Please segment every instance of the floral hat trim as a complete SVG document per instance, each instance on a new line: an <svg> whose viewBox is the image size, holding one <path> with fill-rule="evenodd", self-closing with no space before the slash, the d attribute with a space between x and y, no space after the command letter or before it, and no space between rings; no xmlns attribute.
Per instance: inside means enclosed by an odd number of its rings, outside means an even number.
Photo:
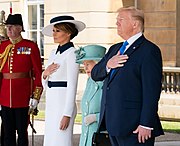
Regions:
<svg viewBox="0 0 180 146"><path fill-rule="evenodd" d="M83 47L79 47L79 49L75 51L76 57L76 61L77 61L83 58L86 54L86 52L85 52Z"/></svg>

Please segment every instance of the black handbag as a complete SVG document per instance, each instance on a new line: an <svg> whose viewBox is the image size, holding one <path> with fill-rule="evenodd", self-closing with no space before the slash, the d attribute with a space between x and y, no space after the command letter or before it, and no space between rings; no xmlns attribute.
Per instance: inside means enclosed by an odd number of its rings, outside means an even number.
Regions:
<svg viewBox="0 0 180 146"><path fill-rule="evenodd" d="M98 131L96 132L94 132L92 139L92 146L111 146L109 135L108 133L102 133Z"/></svg>

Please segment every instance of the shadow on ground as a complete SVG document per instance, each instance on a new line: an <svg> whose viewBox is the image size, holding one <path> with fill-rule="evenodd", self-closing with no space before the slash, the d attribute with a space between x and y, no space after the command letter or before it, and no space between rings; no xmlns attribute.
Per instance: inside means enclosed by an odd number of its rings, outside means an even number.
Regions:
<svg viewBox="0 0 180 146"><path fill-rule="evenodd" d="M165 135L160 136L156 138L157 143L158 142L171 141L180 141L180 134L174 133L165 132Z"/></svg>
<svg viewBox="0 0 180 146"><path fill-rule="evenodd" d="M166 131L165 135L160 136L156 138L156 142L167 142L176 141L180 141L180 134L172 133L167 133ZM39 146L43 146L43 141L44 135L34 135L34 145L32 143L32 136L29 136L29 146ZM73 137L73 142L74 146L78 146L79 144L79 142L80 134L74 134ZM155 145L160 146L163 145L161 146L165 145L160 143ZM167 145L170 146L172 145Z"/></svg>
<svg viewBox="0 0 180 146"><path fill-rule="evenodd" d="M34 135L34 146L43 146L43 141L44 135ZM73 137L73 142L74 146L78 146L79 144L79 142L80 134L74 134ZM29 136L29 146L33 146L32 143L32 136Z"/></svg>
<svg viewBox="0 0 180 146"><path fill-rule="evenodd" d="M156 142L160 142L171 141L180 141L180 134L172 133L167 133L166 131L165 135L160 136L156 138ZM41 135L35 135L34 138L34 146L43 146L43 137L45 136ZM79 144L79 142L80 134L74 134L73 137L73 142L74 146L78 146ZM32 136L29 136L29 143L30 145L28 146L33 146L32 143Z"/></svg>

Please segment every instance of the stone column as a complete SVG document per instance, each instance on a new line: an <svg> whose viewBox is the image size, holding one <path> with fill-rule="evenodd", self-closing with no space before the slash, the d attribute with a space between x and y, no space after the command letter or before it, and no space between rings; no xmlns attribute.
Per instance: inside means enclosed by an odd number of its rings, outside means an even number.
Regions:
<svg viewBox="0 0 180 146"><path fill-rule="evenodd" d="M166 66L175 66L179 64L180 64L180 59L177 59L180 57L178 54L178 42L177 38L178 34L178 28L180 27L178 23L178 19L177 15L179 10L177 9L179 4L178 0L150 0L146 1L142 0L137 0L137 7L144 10L145 14L145 36L159 46L162 52L163 61L163 65Z"/></svg>

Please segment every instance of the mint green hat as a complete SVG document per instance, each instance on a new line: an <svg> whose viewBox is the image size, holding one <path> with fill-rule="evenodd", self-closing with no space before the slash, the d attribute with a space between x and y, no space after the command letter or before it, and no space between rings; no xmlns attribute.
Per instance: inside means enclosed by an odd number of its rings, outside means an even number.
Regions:
<svg viewBox="0 0 180 146"><path fill-rule="evenodd" d="M87 60L91 60L100 61L103 56L105 55L106 49L105 47L98 45L86 45L88 46L81 47L77 50L75 51L76 57L76 63L82 64L83 61Z"/></svg>

